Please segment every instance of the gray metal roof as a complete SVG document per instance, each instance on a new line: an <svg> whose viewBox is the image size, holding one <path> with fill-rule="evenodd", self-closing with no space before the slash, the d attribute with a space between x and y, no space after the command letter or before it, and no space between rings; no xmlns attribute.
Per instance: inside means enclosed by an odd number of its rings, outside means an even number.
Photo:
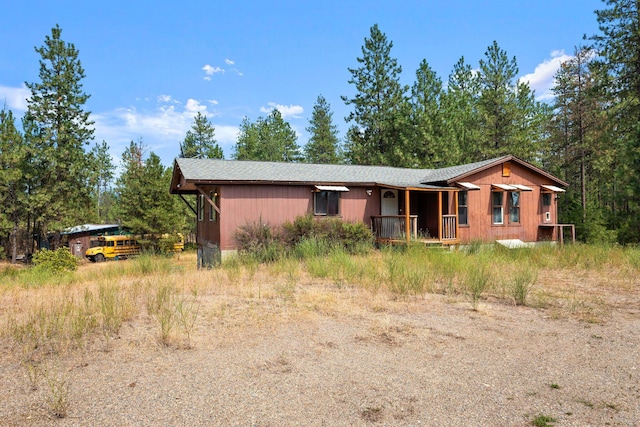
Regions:
<svg viewBox="0 0 640 427"><path fill-rule="evenodd" d="M121 227L119 224L83 224L85 225L80 225L72 227L66 229L61 232L62 235L68 234L72 234L84 232L100 231L102 230Z"/></svg>

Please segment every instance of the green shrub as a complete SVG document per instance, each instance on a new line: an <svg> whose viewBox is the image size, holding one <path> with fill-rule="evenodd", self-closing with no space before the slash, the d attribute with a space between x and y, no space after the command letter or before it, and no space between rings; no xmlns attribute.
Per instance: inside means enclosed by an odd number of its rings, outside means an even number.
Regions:
<svg viewBox="0 0 640 427"><path fill-rule="evenodd" d="M75 271L77 268L77 260L74 256L68 249L63 247L53 251L46 249L38 250L33 256L33 263L35 267L40 270L44 270L56 273L68 271Z"/></svg>

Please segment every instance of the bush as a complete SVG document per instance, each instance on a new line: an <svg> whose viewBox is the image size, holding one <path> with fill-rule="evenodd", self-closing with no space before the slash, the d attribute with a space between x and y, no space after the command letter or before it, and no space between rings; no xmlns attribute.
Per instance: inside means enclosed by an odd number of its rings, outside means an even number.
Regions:
<svg viewBox="0 0 640 427"><path fill-rule="evenodd" d="M49 271L54 273L68 271L75 271L77 268L77 260L73 254L68 249L63 247L53 251L46 249L38 250L33 256L33 263L36 269Z"/></svg>
<svg viewBox="0 0 640 427"><path fill-rule="evenodd" d="M309 240L315 240L323 243L320 245L330 250L333 248L341 248L352 254L361 253L365 253L373 248L374 238L372 232L364 223L358 222L346 222L336 218L323 218L317 219L310 215L307 215L296 218L293 223L285 223L282 227L282 239L289 249L293 249L300 244L304 245L308 245Z"/></svg>
<svg viewBox="0 0 640 427"><path fill-rule="evenodd" d="M256 260L260 262L273 262L283 256L285 248L277 235L269 224L259 221L239 227L234 236L239 252L243 255L248 255Z"/></svg>

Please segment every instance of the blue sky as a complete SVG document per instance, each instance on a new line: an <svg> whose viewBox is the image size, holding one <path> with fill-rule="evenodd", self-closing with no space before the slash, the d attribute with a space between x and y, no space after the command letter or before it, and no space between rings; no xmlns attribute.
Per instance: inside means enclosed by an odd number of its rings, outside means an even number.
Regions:
<svg viewBox="0 0 640 427"><path fill-rule="evenodd" d="M23 82L38 82L39 56L35 51L56 24L61 25L63 41L74 43L86 73L82 86L91 97L86 105L95 121L95 141L107 140L116 164L129 141L140 139L169 166L179 151L179 145L198 110L207 115L216 129L216 136L228 159L232 154L239 124L246 115L252 122L277 107L298 134L298 142L302 147L308 139L306 128L318 95L322 94L330 104L342 138L348 129L344 119L350 111L339 97L355 95L348 68L355 68L370 27L376 23L393 43L392 55L403 68L402 82L411 85L420 62L425 59L444 82L461 55L474 69L494 39L510 57L516 56L521 78L527 79L539 99L548 99L554 71L583 42L582 37L598 31L594 11L605 7L600 0L511 0L331 1L162 1L26 1L0 0L0 100L19 117L23 115L29 93Z"/></svg>

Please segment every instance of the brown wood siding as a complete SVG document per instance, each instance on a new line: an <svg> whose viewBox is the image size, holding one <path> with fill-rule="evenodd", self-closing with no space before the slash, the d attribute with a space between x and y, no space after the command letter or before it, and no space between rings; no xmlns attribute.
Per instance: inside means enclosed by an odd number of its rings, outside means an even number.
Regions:
<svg viewBox="0 0 640 427"><path fill-rule="evenodd" d="M226 185L220 187L220 202L221 206L220 225L220 246L222 250L235 249L234 235L239 226L261 221L275 227L280 225L286 221L293 221L296 217L313 212L312 186L236 185L232 186Z"/></svg>
<svg viewBox="0 0 640 427"><path fill-rule="evenodd" d="M221 211L220 219L216 229L206 220L208 217L205 211L205 221L199 224L198 235L220 244L221 250L229 250L236 249L234 235L239 226L260 221L276 227L287 221L291 222L300 216L313 213L313 186L308 185L300 186L274 185L223 185L218 188ZM349 187L350 191L341 193L340 208L340 218L349 221L362 221L369 225L371 215L378 215L380 211L379 190L372 188ZM366 193L366 189L371 189L371 197Z"/></svg>
<svg viewBox="0 0 640 427"><path fill-rule="evenodd" d="M526 168L512 161L510 165L510 173L508 177L503 176L503 169L501 164L468 177L464 180L480 186L480 190L474 190L468 191L468 226L460 226L459 235L462 242L479 241L490 241L504 239L520 239L524 241L536 241L541 238L539 225L544 223L544 211L542 207L541 190L540 185L556 185L553 181ZM520 184L530 187L534 191L520 191L520 224L509 224L508 217L508 207L505 196L504 205L504 225L496 225L492 223L492 203L491 198L492 184ZM552 196L551 217L550 223L556 223L556 199Z"/></svg>
<svg viewBox="0 0 640 427"><path fill-rule="evenodd" d="M216 221L209 221L211 211L215 209L204 199L204 207L203 218L200 222L196 214L197 228L197 232L196 236L197 244L202 245L206 242L214 243L220 246L220 227L221 219L220 215L215 215ZM220 187L216 186L200 186L207 194L218 191L219 195L218 202L221 205ZM199 212L200 195L197 195L197 201L196 212Z"/></svg>

